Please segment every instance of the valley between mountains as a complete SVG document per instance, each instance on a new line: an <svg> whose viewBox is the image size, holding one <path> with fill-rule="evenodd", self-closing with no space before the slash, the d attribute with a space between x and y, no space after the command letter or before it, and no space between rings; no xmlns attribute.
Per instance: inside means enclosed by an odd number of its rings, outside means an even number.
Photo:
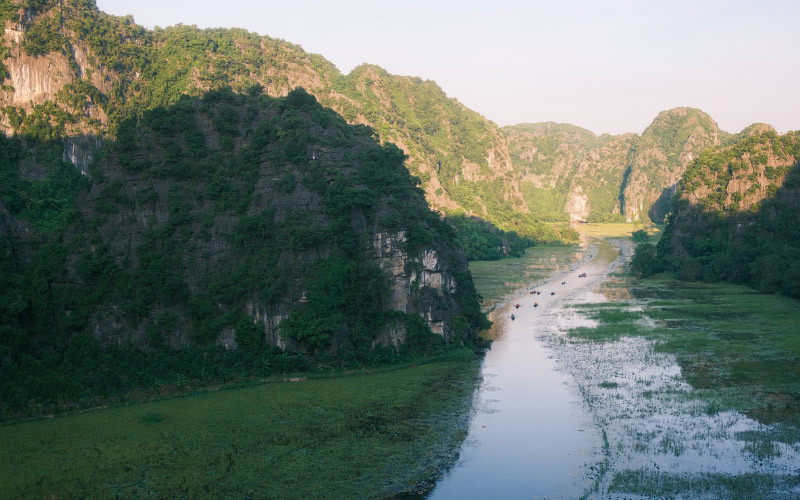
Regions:
<svg viewBox="0 0 800 500"><path fill-rule="evenodd" d="M15 498L65 497L384 498L394 497L793 498L800 496L797 465L800 451L800 135L757 122L739 131L724 131L708 113L690 106L662 110L643 131L598 135L577 125L546 122L499 126L445 93L436 82L363 64L344 75L331 61L286 41L236 28L149 27L101 11L93 0L7 0L0 2L0 416L0 490Z"/></svg>

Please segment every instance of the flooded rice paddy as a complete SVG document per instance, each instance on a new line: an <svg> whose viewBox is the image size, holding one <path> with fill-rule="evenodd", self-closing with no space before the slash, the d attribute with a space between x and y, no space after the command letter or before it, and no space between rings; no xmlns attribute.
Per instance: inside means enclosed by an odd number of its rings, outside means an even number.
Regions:
<svg viewBox="0 0 800 500"><path fill-rule="evenodd" d="M800 446L796 439L787 439L777 424L763 424L695 389L688 381L675 355L658 347L663 338L648 333L661 326L643 312L648 300L631 296L625 281L616 277L630 257L631 247L626 241L609 242L597 240L578 249L536 249L506 268L501 261L470 266L479 290L486 298L494 325L489 333L495 341L483 364L483 383L476 393L470 429L456 465L439 481L430 498L800 498ZM529 294L534 288L542 294Z"/></svg>

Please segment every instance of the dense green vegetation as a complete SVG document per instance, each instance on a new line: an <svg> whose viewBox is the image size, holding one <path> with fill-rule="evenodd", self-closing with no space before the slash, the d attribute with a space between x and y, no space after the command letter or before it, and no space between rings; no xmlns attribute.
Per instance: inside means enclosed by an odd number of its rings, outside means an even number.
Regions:
<svg viewBox="0 0 800 500"><path fill-rule="evenodd" d="M698 109L692 108L679 108L681 112L661 112L654 121L642 134L643 147L649 142L654 143L666 155L665 164L672 168L680 162L680 156L686 145L687 141L697 128L701 128L707 136L720 132L717 125L710 116ZM659 164L650 164L650 172L657 172Z"/></svg>
<svg viewBox="0 0 800 500"><path fill-rule="evenodd" d="M74 203L78 193L89 184L71 164L63 162L62 149L60 144L33 144L29 141L23 141L18 138L7 138L0 133L0 199L12 216L29 221L35 228L44 231L54 231L64 226L74 215Z"/></svg>
<svg viewBox="0 0 800 500"><path fill-rule="evenodd" d="M540 176L543 180L540 187L530 181L522 183L521 190L526 202L533 213L545 220L555 222L570 221L565 209L577 168L583 157L597 142L597 138L592 132L573 125L547 122L546 123L520 124L501 128L508 142L510 154L515 171L523 176L530 175Z"/></svg>
<svg viewBox="0 0 800 500"><path fill-rule="evenodd" d="M491 223L475 217L468 217L461 215L452 215L446 219L455 229L460 244L467 251L467 260L496 260L508 257L520 257L524 255L525 249L532 246L536 243L528 238L521 237L514 231L504 231L494 227Z"/></svg>
<svg viewBox="0 0 800 500"><path fill-rule="evenodd" d="M237 29L203 29L182 25L149 31L134 23L132 17L114 17L99 11L93 0L26 0L19 3L34 15L19 17L19 10L8 6L0 12L4 19L21 20L27 34L22 49L29 57L55 53L69 62L76 82L60 93L57 101L38 107L35 116L21 108L10 107L2 111L10 118L16 131L36 126L56 138L74 130L112 136L125 120L157 107L174 105L184 95L200 96L204 91L230 87L240 94L252 90L279 97L299 85L316 95L320 102L342 114L350 123L368 123L383 142L401 143L409 158L406 166L426 186L436 177L442 189L440 194L466 212L483 214L499 228L544 241L561 240L560 234L526 211L521 198L509 191L505 177L488 160L502 150L502 138L494 124L450 98L432 81L392 75L374 65L363 65L344 76L330 62L289 43ZM77 48L88 48L88 68L82 71L74 55ZM464 167L476 171L469 181L463 174ZM108 122L101 122L102 115L91 112L93 106L101 109Z"/></svg>
<svg viewBox="0 0 800 500"><path fill-rule="evenodd" d="M599 137L587 130L572 125L547 122L532 124L521 124L501 128L508 142L514 170L521 177L526 179L521 185L521 191L531 211L546 221L568 221L570 217L566 210L575 189L579 196L585 196L588 203L588 222L624 222L624 217L620 212L620 200L624 174L633 154L633 135L613 136L605 134Z"/></svg>
<svg viewBox="0 0 800 500"><path fill-rule="evenodd" d="M800 214L795 201L800 178L796 162L800 160L800 134L790 133L780 137L772 131L763 134L747 137L732 145L705 151L687 170L678 187L676 206L657 248L650 245L640 245L632 262L632 270L643 277L668 270L684 280L724 281L745 284L770 293L778 292L800 298L800 235L797 224ZM768 158L773 158L775 163L783 166L768 166Z"/></svg>
<svg viewBox="0 0 800 500"><path fill-rule="evenodd" d="M276 311L289 304L294 312L281 324L280 336L311 357L311 365L357 366L393 362L413 354L432 354L445 346L418 315L388 311L388 279L371 257L373 230L406 231L405 249L410 255L433 246L457 282L457 293L440 298L434 290L420 289L416 301L438 301L436 307L457 312L452 321L458 342L470 343L472 334L486 322L458 247L454 230L426 207L422 193L403 165L404 154L393 145L377 146L368 127L352 126L300 89L282 100L221 90L145 112L140 119L120 123L117 136L91 168L91 183L62 161L57 141L26 149L20 139L3 139L2 198L11 215L43 231L35 239L2 235L4 258L0 272L4 293L0 303L1 395L4 414L45 412L83 400L120 397L137 387L157 387L175 382L258 376L308 367L307 356L285 354L267 346L275 339L265 339L263 326L246 313L249 304ZM372 345L384 326L400 322L409 334L402 351ZM32 180L21 177L19 165L43 165L43 179ZM215 345L226 330L240 347L234 354ZM301 203L311 203L310 209L295 208ZM194 348L174 353L188 344Z"/></svg>
<svg viewBox="0 0 800 500"><path fill-rule="evenodd" d="M644 221L646 217L656 223L662 223L665 217L672 209L670 191L665 190L681 176L683 170L687 168L691 159L696 157L704 150L724 142L730 135L720 129L711 117L703 111L693 108L676 108L659 114L643 133L636 145L636 156L631 164L632 168L627 178L622 195L623 212L627 213L631 209L625 204L643 203L646 213L639 214Z"/></svg>
<svg viewBox="0 0 800 500"><path fill-rule="evenodd" d="M381 498L428 489L439 473L455 460L455 451L465 435L470 400L479 367L470 351L462 351L435 363L363 373L192 394L188 396L0 426L0 478L5 496L16 498L56 497L122 497Z"/></svg>
<svg viewBox="0 0 800 500"><path fill-rule="evenodd" d="M711 117L700 110L691 108L675 108L660 113L640 136L633 134L595 136L592 132L572 125L552 123L521 124L501 128L507 140L515 174L526 202L533 212L544 220L561 221L569 219L568 210L589 222L621 222L634 219L661 223L670 209L671 189L690 161L706 148L725 142L731 135L720 130ZM585 201L588 215L575 210L575 199ZM742 131L742 138L762 127Z"/></svg>
<svg viewBox="0 0 800 500"><path fill-rule="evenodd" d="M731 500L747 500L768 497L773 491L780 497L780 492L795 491L800 485L800 481L796 476L780 477L771 474L757 473L734 475L719 473L673 474L666 472L657 472L644 470L626 471L617 474L609 488L609 492L622 496L632 496L666 498L678 497L688 492L693 496L702 494L710 498L725 498Z"/></svg>

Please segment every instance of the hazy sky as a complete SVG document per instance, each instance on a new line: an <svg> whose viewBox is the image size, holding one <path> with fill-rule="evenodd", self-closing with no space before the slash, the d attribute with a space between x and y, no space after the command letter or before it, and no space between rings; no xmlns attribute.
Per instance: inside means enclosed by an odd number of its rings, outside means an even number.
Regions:
<svg viewBox="0 0 800 500"><path fill-rule="evenodd" d="M613 1L411 0L397 1L363 0L328 1L320 0L134 0L96 0L100 9L115 15L133 14L139 25L164 27L179 23L210 27L239 27L301 45L307 51L323 55L345 73L363 62L378 64L390 72L435 80L446 93L500 125L545 121L574 123L598 133L642 132L659 111L679 106L695 106L709 113L725 131L736 132L753 122L769 122L781 132L800 129L800 0L651 1Z"/></svg>

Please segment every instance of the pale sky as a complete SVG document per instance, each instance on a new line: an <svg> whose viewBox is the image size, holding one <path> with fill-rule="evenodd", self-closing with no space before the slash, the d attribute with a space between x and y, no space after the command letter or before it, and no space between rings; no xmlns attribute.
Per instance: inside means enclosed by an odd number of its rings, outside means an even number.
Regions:
<svg viewBox="0 0 800 500"><path fill-rule="evenodd" d="M528 1L498 0L348 0L342 1L308 0L97 0L98 8L114 15L133 14L136 22L150 28L181 23L203 27L237 27L301 45L308 52L321 54L345 73L363 62L376 64L395 74L416 76L436 81L447 94L500 125L546 121L572 123L599 133L641 132L660 111L679 106L697 107L709 113L725 131L736 132L754 122L768 122L781 132L800 129L800 0L788 0Z"/></svg>

